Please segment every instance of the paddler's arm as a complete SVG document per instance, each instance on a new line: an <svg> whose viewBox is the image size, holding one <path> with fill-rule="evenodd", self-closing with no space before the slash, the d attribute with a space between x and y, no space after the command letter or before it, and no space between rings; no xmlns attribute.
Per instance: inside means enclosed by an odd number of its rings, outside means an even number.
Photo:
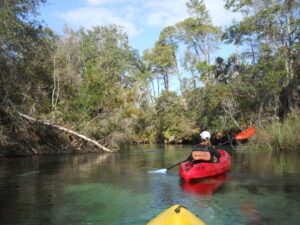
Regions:
<svg viewBox="0 0 300 225"><path fill-rule="evenodd" d="M211 146L209 149L211 154L213 158L216 157L217 158L217 162L221 162L220 161L221 154L216 150L214 146Z"/></svg>

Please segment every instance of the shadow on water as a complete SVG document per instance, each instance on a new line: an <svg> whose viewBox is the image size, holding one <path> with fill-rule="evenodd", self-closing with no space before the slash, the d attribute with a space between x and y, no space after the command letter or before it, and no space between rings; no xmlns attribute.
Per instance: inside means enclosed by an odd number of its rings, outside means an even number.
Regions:
<svg viewBox="0 0 300 225"><path fill-rule="evenodd" d="M296 153L254 152L238 152L230 150L232 158L232 168L226 175L187 183L181 181L178 174L178 167L174 168L163 174L147 173L151 171L166 168L186 158L191 150L191 146L179 145L141 145L113 154L94 154L76 155L42 156L18 159L0 159L0 197L1 201L0 218L1 225L9 225L13 224L24 225L84 224L119 225L140 225L145 224L159 213L174 204L182 204L198 215L208 224L297 224L300 219L300 174L299 165L300 155Z"/></svg>

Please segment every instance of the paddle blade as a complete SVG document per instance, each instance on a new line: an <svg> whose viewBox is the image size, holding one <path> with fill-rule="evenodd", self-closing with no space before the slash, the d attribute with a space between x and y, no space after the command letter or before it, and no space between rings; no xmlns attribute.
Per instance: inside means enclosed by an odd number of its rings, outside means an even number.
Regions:
<svg viewBox="0 0 300 225"><path fill-rule="evenodd" d="M166 173L167 171L167 169L157 169L159 170L148 171L148 173Z"/></svg>
<svg viewBox="0 0 300 225"><path fill-rule="evenodd" d="M238 134L234 137L234 139L239 140L247 139L248 138L255 134L256 130L256 128L255 127L251 127Z"/></svg>

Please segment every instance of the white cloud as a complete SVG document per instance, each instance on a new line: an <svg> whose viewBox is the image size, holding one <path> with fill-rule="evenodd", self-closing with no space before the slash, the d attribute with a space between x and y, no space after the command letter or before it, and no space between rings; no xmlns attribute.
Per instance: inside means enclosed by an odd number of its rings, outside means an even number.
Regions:
<svg viewBox="0 0 300 225"><path fill-rule="evenodd" d="M145 15L145 19L146 23L150 26L165 27L163 26L173 25L180 21L181 21L188 17L186 5L187 0L149 0L145 2L144 7L148 13ZM236 13L228 12L224 7L224 0L204 0L207 9L212 19L213 24L219 26L226 26L230 25L233 19L237 20L241 19L241 15Z"/></svg>
<svg viewBox="0 0 300 225"><path fill-rule="evenodd" d="M146 23L150 26L164 27L166 26L173 25L187 17L186 9L185 4L186 0L151 0L153 1L148 1L144 4L146 9L149 13L145 15L146 19L145 18Z"/></svg>
<svg viewBox="0 0 300 225"><path fill-rule="evenodd" d="M242 16L240 13L234 13L229 11L224 8L224 4L225 4L223 0L205 0L204 2L207 8L212 19L213 24L217 26L229 26L234 19L238 21L239 20L243 17Z"/></svg>
<svg viewBox="0 0 300 225"><path fill-rule="evenodd" d="M161 29L167 26L174 25L178 22L183 20L188 17L186 10L186 5L187 0L84 0L89 6L72 10L62 14L59 16L64 19L67 24L70 24L78 27L81 26L88 28L92 26L99 25L117 24L124 27L124 31L130 36L134 36L141 32L141 30L153 27ZM214 25L221 26L225 26L231 24L233 18L240 19L240 15L232 13L224 9L224 0L205 0L206 6L210 13Z"/></svg>
<svg viewBox="0 0 300 225"><path fill-rule="evenodd" d="M73 26L79 27L81 26L87 28L98 25L105 25L114 24L119 25L124 27L124 29L129 36L133 36L139 33L140 32L133 23L121 17L110 10L109 10L105 8L87 7L83 7L85 8L81 8L73 10L63 14L60 14L60 17L64 19L67 23L72 25Z"/></svg>
<svg viewBox="0 0 300 225"><path fill-rule="evenodd" d="M112 4L122 2L125 0L86 0L87 3L91 5L103 5L108 3Z"/></svg>
<svg viewBox="0 0 300 225"><path fill-rule="evenodd" d="M132 3L141 1L139 0L86 0L86 1L88 4L97 6L104 5L108 5L108 4L112 5L122 3Z"/></svg>
<svg viewBox="0 0 300 225"><path fill-rule="evenodd" d="M122 13L126 19L126 20L137 21L140 19L139 17L142 13L143 12L141 8L135 6L129 5L128 5L123 8L122 9Z"/></svg>

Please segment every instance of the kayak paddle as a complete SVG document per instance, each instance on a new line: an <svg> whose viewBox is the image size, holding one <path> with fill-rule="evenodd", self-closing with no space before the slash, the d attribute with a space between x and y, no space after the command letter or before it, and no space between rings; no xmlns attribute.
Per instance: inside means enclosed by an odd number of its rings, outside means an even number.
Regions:
<svg viewBox="0 0 300 225"><path fill-rule="evenodd" d="M236 136L229 140L223 143L216 146L214 147L219 147L230 142L235 139L236 140L243 140L248 138L254 135L256 131L256 128L255 127L251 127L247 129L236 135Z"/></svg>
<svg viewBox="0 0 300 225"><path fill-rule="evenodd" d="M156 170L147 172L150 173L166 173L167 171L168 170L172 168L181 164L182 163L188 161L186 160L179 162L167 168L160 169Z"/></svg>
<svg viewBox="0 0 300 225"><path fill-rule="evenodd" d="M254 135L256 131L256 128L255 127L251 127L247 129L238 134L234 137L234 139L239 140L247 139L248 138Z"/></svg>
<svg viewBox="0 0 300 225"><path fill-rule="evenodd" d="M168 170L174 167L179 165L184 162L188 161L186 158L186 160L179 162L165 169Z"/></svg>

